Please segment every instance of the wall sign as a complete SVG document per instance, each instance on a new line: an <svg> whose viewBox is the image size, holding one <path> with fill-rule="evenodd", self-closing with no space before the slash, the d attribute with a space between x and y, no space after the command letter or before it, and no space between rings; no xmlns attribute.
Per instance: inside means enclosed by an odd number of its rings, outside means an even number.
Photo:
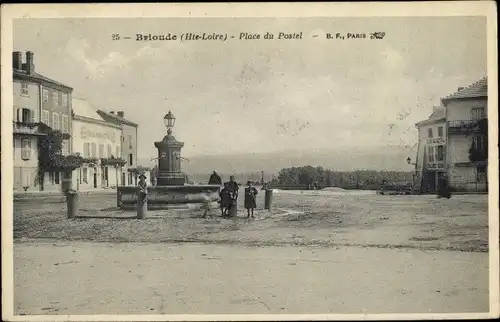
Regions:
<svg viewBox="0 0 500 322"><path fill-rule="evenodd" d="M93 138L105 139L111 141L113 144L115 141L115 131L101 132L92 131L92 130L85 127L82 127L80 134L82 139Z"/></svg>
<svg viewBox="0 0 500 322"><path fill-rule="evenodd" d="M427 143L430 144L445 144L446 142L447 141L443 138L429 138L428 140L427 138Z"/></svg>
<svg viewBox="0 0 500 322"><path fill-rule="evenodd" d="M426 168L431 169L443 169L445 168L444 164L440 163L436 164L437 163L431 163L426 165Z"/></svg>

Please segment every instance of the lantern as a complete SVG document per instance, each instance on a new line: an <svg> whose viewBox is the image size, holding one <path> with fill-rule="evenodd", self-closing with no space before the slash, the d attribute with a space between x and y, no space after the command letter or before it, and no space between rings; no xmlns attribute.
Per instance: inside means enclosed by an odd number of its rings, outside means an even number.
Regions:
<svg viewBox="0 0 500 322"><path fill-rule="evenodd" d="M175 120L176 120L174 115L173 115L170 110L165 116L164 119L165 126L166 126L168 130L172 129L173 128L175 124Z"/></svg>

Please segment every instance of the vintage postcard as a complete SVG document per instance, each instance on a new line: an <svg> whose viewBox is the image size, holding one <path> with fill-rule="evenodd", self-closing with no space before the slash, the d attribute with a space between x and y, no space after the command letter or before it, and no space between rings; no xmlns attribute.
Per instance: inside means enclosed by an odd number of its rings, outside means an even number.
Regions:
<svg viewBox="0 0 500 322"><path fill-rule="evenodd" d="M489 1L438 1L411 3L279 3L6 5L1 7L2 168L2 318L8 321L150 321L173 320L314 320L494 318L499 316L498 129L497 18L495 4Z"/></svg>

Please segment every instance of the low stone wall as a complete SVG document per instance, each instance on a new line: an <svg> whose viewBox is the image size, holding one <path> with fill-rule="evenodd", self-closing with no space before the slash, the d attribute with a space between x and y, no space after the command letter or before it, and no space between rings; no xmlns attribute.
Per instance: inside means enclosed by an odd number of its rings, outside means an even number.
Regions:
<svg viewBox="0 0 500 322"><path fill-rule="evenodd" d="M188 208L200 208L204 201L204 193L208 191L210 196L213 201L218 200L218 185L180 185L178 186L154 186L148 187L148 194L147 198L148 202L148 209L152 210L157 209ZM138 198L138 194L139 188L135 186L122 186L117 189L118 206L122 209L136 209ZM210 206L216 207L217 203L213 202Z"/></svg>

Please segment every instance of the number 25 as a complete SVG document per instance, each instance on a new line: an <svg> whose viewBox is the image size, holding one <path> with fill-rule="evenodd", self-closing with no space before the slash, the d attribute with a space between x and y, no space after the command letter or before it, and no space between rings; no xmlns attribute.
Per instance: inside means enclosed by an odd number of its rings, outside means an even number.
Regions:
<svg viewBox="0 0 500 322"><path fill-rule="evenodd" d="M112 34L112 40L120 40L120 38L119 34Z"/></svg>

